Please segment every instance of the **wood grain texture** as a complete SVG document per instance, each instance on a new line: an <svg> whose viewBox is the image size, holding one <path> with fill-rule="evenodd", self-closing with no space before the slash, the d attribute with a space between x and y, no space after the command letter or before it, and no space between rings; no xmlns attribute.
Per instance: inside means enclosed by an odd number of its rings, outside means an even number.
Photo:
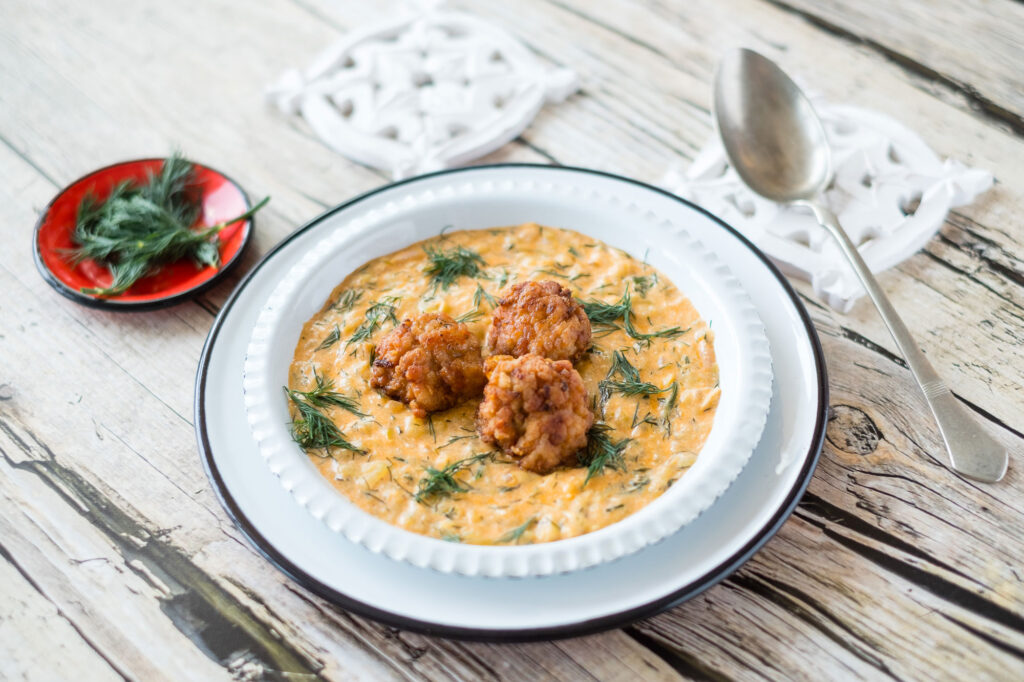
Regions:
<svg viewBox="0 0 1024 682"><path fill-rule="evenodd" d="M684 605L626 629L568 641L507 645L457 642L394 630L338 609L290 582L247 545L221 509L196 457L192 423L192 377L212 318L243 271L280 239L324 208L385 182L384 176L330 153L299 121L284 119L262 104L261 88L285 68L305 64L343 30L399 12L404 2L277 0L240 7L226 0L159 3L11 0L0 28L0 236L0 399L0 677L7 679L563 679L1012 679L1024 676L1023 495L1017 461L1023 452L1024 237L1017 218L1024 210L1024 140L1012 117L1021 115L1019 5L1005 0L953 4L828 2L559 0L453 3L504 24L550 62L574 67L583 77L583 91L558 107L545 109L523 136L484 161L520 160L590 166L656 182L671 163L687 164L710 132L707 106L715 60L724 47L743 44L763 51L824 95L881 109L917 129L939 152L994 171L999 184L975 205L958 210L922 252L881 279L937 368L1016 456L1006 480L995 487L968 483L950 473L925 405L881 324L867 303L842 317L816 303L808 285L797 284L824 342L831 379L832 411L825 454L807 495L780 534L733 577ZM27 254L27 236L40 208L67 182L106 162L162 154L175 146L235 177L252 194L274 196L257 220L257 239L238 272L195 302L161 312L121 315L81 308L57 295L38 276Z"/></svg>
<svg viewBox="0 0 1024 682"><path fill-rule="evenodd" d="M838 0L815 1L803 0L780 0L774 4L792 10L824 29L864 44L897 61L902 67L960 91L983 112L1004 122L1018 133L1024 131L1024 78L1019 67L1024 55L1024 7L1012 0L971 0L938 4L916 0L893 3L876 0L857 2Z"/></svg>

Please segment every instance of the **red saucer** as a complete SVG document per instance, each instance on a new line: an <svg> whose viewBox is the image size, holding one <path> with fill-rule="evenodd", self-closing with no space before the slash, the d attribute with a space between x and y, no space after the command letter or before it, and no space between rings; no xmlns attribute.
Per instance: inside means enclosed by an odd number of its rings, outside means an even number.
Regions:
<svg viewBox="0 0 1024 682"><path fill-rule="evenodd" d="M110 286L111 276L105 268L90 259L75 266L66 250L74 248L71 238L80 201L89 191L101 200L107 197L114 186L125 180L145 181L150 173L158 173L164 160L158 158L123 162L99 169L72 183L58 194L45 208L35 228L33 247L36 265L44 279L61 294L83 305L114 310L150 310L177 304L195 296L211 286L238 262L253 233L252 219L234 222L219 233L220 268L198 267L188 260L165 265L157 272L136 282L131 288L119 296L103 297L82 293L81 288ZM195 163L197 179L202 192L202 213L199 224L207 227L242 214L250 208L248 197L238 184L224 174Z"/></svg>

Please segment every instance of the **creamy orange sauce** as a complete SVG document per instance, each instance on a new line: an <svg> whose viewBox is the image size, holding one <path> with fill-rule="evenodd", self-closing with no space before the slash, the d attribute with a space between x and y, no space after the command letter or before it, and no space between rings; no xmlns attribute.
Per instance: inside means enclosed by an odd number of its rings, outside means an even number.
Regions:
<svg viewBox="0 0 1024 682"><path fill-rule="evenodd" d="M371 261L341 282L322 310L305 324L290 368L289 387L303 392L314 388L314 371L334 381L334 390L357 401L363 418L335 406L324 411L352 444L366 451L364 455L341 449L309 452L311 459L335 488L363 510L409 531L453 541L481 544L548 542L591 532L631 515L663 493L693 464L711 429L720 392L710 329L687 299L663 274L621 251L576 232L530 224L515 227L449 233ZM597 410L597 418L612 427L611 440L627 439L622 470L606 467L586 482L587 467L564 468L542 476L522 469L500 452L466 464L453 476L465 492L414 499L429 467L437 470L492 450L476 436L476 399L425 420L416 418L407 407L369 388L369 364L374 343L394 326L385 320L368 340L351 342L370 306L388 296L394 296L397 320L436 310L464 320L482 342L489 324L491 307L483 295L473 302L479 286L496 298L503 284L531 279L552 279L570 288L577 299L618 303L627 285L631 291L634 330L643 333L677 327L686 331L681 336L638 341L621 329L594 329L594 348L576 364ZM424 245L448 250L458 244L481 254L486 278L461 277L446 290L434 288L424 271L428 263ZM607 376L615 349L621 351L645 381L663 390L652 396L610 395L602 411L596 400L599 382ZM320 349L337 326L339 341Z"/></svg>

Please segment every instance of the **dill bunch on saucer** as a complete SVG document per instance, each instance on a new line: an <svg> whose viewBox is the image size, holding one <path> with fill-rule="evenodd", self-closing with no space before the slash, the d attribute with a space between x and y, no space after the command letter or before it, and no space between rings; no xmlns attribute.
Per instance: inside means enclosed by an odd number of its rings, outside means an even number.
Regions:
<svg viewBox="0 0 1024 682"><path fill-rule="evenodd" d="M107 198L101 201L90 193L79 204L75 228L71 237L76 247L70 251L75 264L91 259L107 268L113 277L107 288L81 288L82 293L106 297L120 295L143 277L154 273L164 264L190 258L197 267L220 267L220 258L216 235L227 226L250 217L269 201L269 196L241 215L210 227L192 229L202 212L202 194L198 184L194 164L177 153L165 160L159 173L150 175L145 183L126 181L116 186Z"/></svg>

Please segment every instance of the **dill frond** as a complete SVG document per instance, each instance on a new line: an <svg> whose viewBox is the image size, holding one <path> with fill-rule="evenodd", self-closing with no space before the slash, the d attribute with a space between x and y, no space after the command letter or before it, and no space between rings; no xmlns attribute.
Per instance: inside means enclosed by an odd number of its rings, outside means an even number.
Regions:
<svg viewBox="0 0 1024 682"><path fill-rule="evenodd" d="M486 300L489 305L493 308L497 307L498 303L496 297L485 291L481 285L478 283L473 297L474 307L479 309L482 300Z"/></svg>
<svg viewBox="0 0 1024 682"><path fill-rule="evenodd" d="M673 327L646 333L638 331L633 324L632 299L628 285L618 303L607 303L595 300L579 301L592 324L598 332L608 333L618 329L617 320L622 319L622 329L633 339L649 344L655 339L675 339L690 330Z"/></svg>
<svg viewBox="0 0 1024 682"><path fill-rule="evenodd" d="M648 291L658 283L658 278L657 273L651 273L653 274L642 276L635 276L631 277L635 289L640 296L645 297Z"/></svg>
<svg viewBox="0 0 1024 682"><path fill-rule="evenodd" d="M361 411L358 400L333 391L333 380L327 378L314 370L315 386L313 390L304 392L300 391L289 391L293 394L302 398L315 407L324 408L331 406L337 406L359 417L365 417L370 416Z"/></svg>
<svg viewBox="0 0 1024 682"><path fill-rule="evenodd" d="M628 438L613 442L609 434L614 430L608 424L599 421L594 423L588 432L588 440L586 449L578 456L579 463L588 467L587 475L581 487L585 487L590 480L606 468L611 468L622 471L625 466L622 454L632 440Z"/></svg>
<svg viewBox="0 0 1024 682"><path fill-rule="evenodd" d="M343 313L347 312L352 309L361 298L363 294L362 289L346 289L330 307Z"/></svg>
<svg viewBox="0 0 1024 682"><path fill-rule="evenodd" d="M461 277L479 277L483 275L482 267L486 266L485 260L476 252L460 245L445 250L429 245L423 247L428 259L429 263L423 272L430 277L434 292L439 286L446 291L451 285Z"/></svg>
<svg viewBox="0 0 1024 682"><path fill-rule="evenodd" d="M665 400L663 405L661 417L661 423L667 435L671 436L672 432L671 427L671 417L676 408L679 388L677 381L673 381L669 388L669 394Z"/></svg>
<svg viewBox="0 0 1024 682"><path fill-rule="evenodd" d="M476 462L488 457L492 454L488 452L465 458L452 463L440 470L430 467L426 467L426 475L419 481L414 500L422 503L429 498L446 496L456 493L466 492L470 489L455 478L455 474Z"/></svg>
<svg viewBox="0 0 1024 682"><path fill-rule="evenodd" d="M341 334L339 327L336 324L333 329L323 340L317 347L314 352L327 349L329 348L339 341Z"/></svg>
<svg viewBox="0 0 1024 682"><path fill-rule="evenodd" d="M91 258L111 273L112 281L109 287L81 288L83 293L107 297L124 293L141 278L154 273L163 265L188 258L199 268L220 266L220 257L215 237L226 226L250 217L267 203L268 197L237 217L210 227L192 229L202 212L202 197L193 163L176 153L162 163L160 173L152 174L142 183L125 182L117 185L102 202L90 193L84 196L78 207L75 226L71 238L76 247L68 251L75 264Z"/></svg>
<svg viewBox="0 0 1024 682"><path fill-rule="evenodd" d="M324 457L330 456L330 448L339 448L361 454L367 452L351 444L334 422L317 408L332 404L330 397L325 398L322 391L318 395L318 388L310 392L299 392L283 387L287 396L299 413L299 417L291 422L290 430L292 438L306 451L324 450Z"/></svg>
<svg viewBox="0 0 1024 682"><path fill-rule="evenodd" d="M467 323L475 321L483 317L484 313L478 309L474 309L454 319L456 323Z"/></svg>
<svg viewBox="0 0 1024 682"><path fill-rule="evenodd" d="M612 356L612 363L605 379L599 382L598 386L602 407L613 393L619 393L626 396L648 396L661 393L669 389L660 389L656 385L641 380L639 372L628 360L622 351L614 350ZM622 377L617 381L615 377Z"/></svg>
<svg viewBox="0 0 1024 682"><path fill-rule="evenodd" d="M365 312L364 321L355 331L346 344L346 348L353 343L369 340L385 320L389 321L394 325L398 324L396 312L400 297L386 296L379 301L370 306Z"/></svg>
<svg viewBox="0 0 1024 682"><path fill-rule="evenodd" d="M536 516L533 516L521 525L511 530L500 537L496 541L496 543L517 543L523 535L537 520Z"/></svg>

